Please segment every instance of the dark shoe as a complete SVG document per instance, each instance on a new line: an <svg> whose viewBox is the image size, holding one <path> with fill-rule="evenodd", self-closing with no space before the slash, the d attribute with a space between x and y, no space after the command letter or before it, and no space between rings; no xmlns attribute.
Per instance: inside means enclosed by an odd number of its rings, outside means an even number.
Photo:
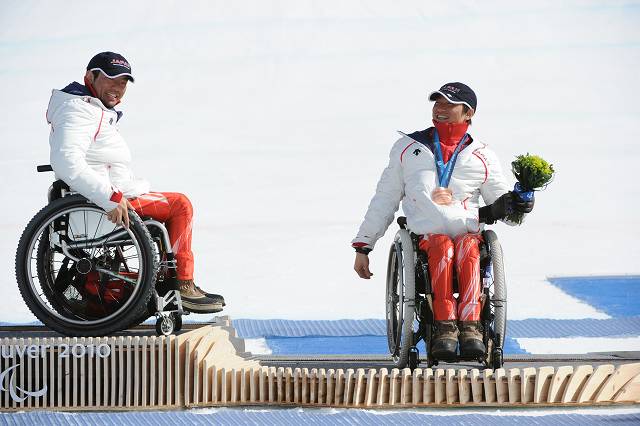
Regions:
<svg viewBox="0 0 640 426"><path fill-rule="evenodd" d="M446 321L435 321L435 334L434 334L431 346L431 356L436 359L445 360L456 359L456 348L458 344L458 333L459 335L455 320L448 320Z"/></svg>
<svg viewBox="0 0 640 426"><path fill-rule="evenodd" d="M207 297L197 290L193 280L178 280L182 305L185 310L195 313L214 313L222 311L223 306L221 302L217 302Z"/></svg>
<svg viewBox="0 0 640 426"><path fill-rule="evenodd" d="M214 302L223 304L222 305L222 306L226 306L226 304L223 296L218 294L210 293L207 292L202 289L198 286L196 284L195 288L201 293L205 296L213 300Z"/></svg>
<svg viewBox="0 0 640 426"><path fill-rule="evenodd" d="M479 321L460 321L458 325L460 332L459 340L460 342L460 353L462 357L469 358L479 358L485 356L486 349L483 340L483 336L480 330L480 325Z"/></svg>

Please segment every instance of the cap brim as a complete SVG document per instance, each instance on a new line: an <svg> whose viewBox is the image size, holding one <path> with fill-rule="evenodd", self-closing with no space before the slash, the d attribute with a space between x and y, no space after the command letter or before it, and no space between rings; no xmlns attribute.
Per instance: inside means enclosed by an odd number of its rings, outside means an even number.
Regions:
<svg viewBox="0 0 640 426"><path fill-rule="evenodd" d="M129 73L122 73L115 75L112 76L108 74L103 70L100 68L93 68L88 71L99 71L106 77L110 79L114 79L122 76L126 76L133 84L134 82L134 77Z"/></svg>
<svg viewBox="0 0 640 426"><path fill-rule="evenodd" d="M466 102L453 99L452 99L450 94L446 94L440 91L435 91L430 93L428 97L429 101L436 101L435 97L436 95L440 95L450 103L455 104L461 104L465 105L471 109L473 110L474 108Z"/></svg>

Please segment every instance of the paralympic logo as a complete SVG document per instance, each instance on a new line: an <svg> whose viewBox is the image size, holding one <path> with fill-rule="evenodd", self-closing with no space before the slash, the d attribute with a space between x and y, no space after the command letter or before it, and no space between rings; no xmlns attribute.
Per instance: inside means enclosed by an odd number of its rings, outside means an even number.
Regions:
<svg viewBox="0 0 640 426"><path fill-rule="evenodd" d="M45 395L47 391L47 387L46 383L41 390L37 391L29 391L22 388L16 385L15 380L15 369L21 364L17 364L6 369L0 373L0 391L9 391L11 397L14 401L19 403L23 401L29 397L39 397ZM5 388L5 377L10 373L11 373L9 381L9 389ZM18 394L18 390L22 395L22 396Z"/></svg>

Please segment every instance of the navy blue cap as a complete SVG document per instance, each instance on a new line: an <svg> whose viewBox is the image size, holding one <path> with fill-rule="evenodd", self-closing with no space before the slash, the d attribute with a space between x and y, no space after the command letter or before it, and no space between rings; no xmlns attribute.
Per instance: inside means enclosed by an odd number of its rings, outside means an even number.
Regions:
<svg viewBox="0 0 640 426"><path fill-rule="evenodd" d="M444 85L438 90L430 93L429 98L430 101L435 101L438 95L442 95L448 102L456 104L463 104L476 111L477 105L477 97L473 90L468 86L459 82L452 82Z"/></svg>
<svg viewBox="0 0 640 426"><path fill-rule="evenodd" d="M134 82L131 67L128 61L120 54L112 52L102 52L97 54L92 58L87 66L87 71L93 71L97 70L100 71L109 78L116 78L122 76L127 76L131 82Z"/></svg>

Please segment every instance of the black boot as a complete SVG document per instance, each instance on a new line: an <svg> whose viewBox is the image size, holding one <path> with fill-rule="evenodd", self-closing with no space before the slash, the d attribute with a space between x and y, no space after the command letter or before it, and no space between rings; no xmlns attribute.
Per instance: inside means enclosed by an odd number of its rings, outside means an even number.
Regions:
<svg viewBox="0 0 640 426"><path fill-rule="evenodd" d="M460 331L459 341L460 339L460 353L462 357L469 358L479 358L485 356L486 349L483 340L483 336L480 330L480 325L479 321L461 321L457 324Z"/></svg>
<svg viewBox="0 0 640 426"><path fill-rule="evenodd" d="M207 297L214 301L214 302L219 303L224 307L226 304L223 296L218 294L206 292L203 289L196 285L195 288Z"/></svg>
<svg viewBox="0 0 640 426"><path fill-rule="evenodd" d="M435 331L431 346L431 356L436 359L443 360L452 360L456 358L456 350L458 343L458 329L455 321L451 320L445 321L435 321Z"/></svg>
<svg viewBox="0 0 640 426"><path fill-rule="evenodd" d="M193 280L178 280L177 282L179 286L182 305L185 310L195 313L215 313L220 312L223 308L221 301L212 300L197 290Z"/></svg>

